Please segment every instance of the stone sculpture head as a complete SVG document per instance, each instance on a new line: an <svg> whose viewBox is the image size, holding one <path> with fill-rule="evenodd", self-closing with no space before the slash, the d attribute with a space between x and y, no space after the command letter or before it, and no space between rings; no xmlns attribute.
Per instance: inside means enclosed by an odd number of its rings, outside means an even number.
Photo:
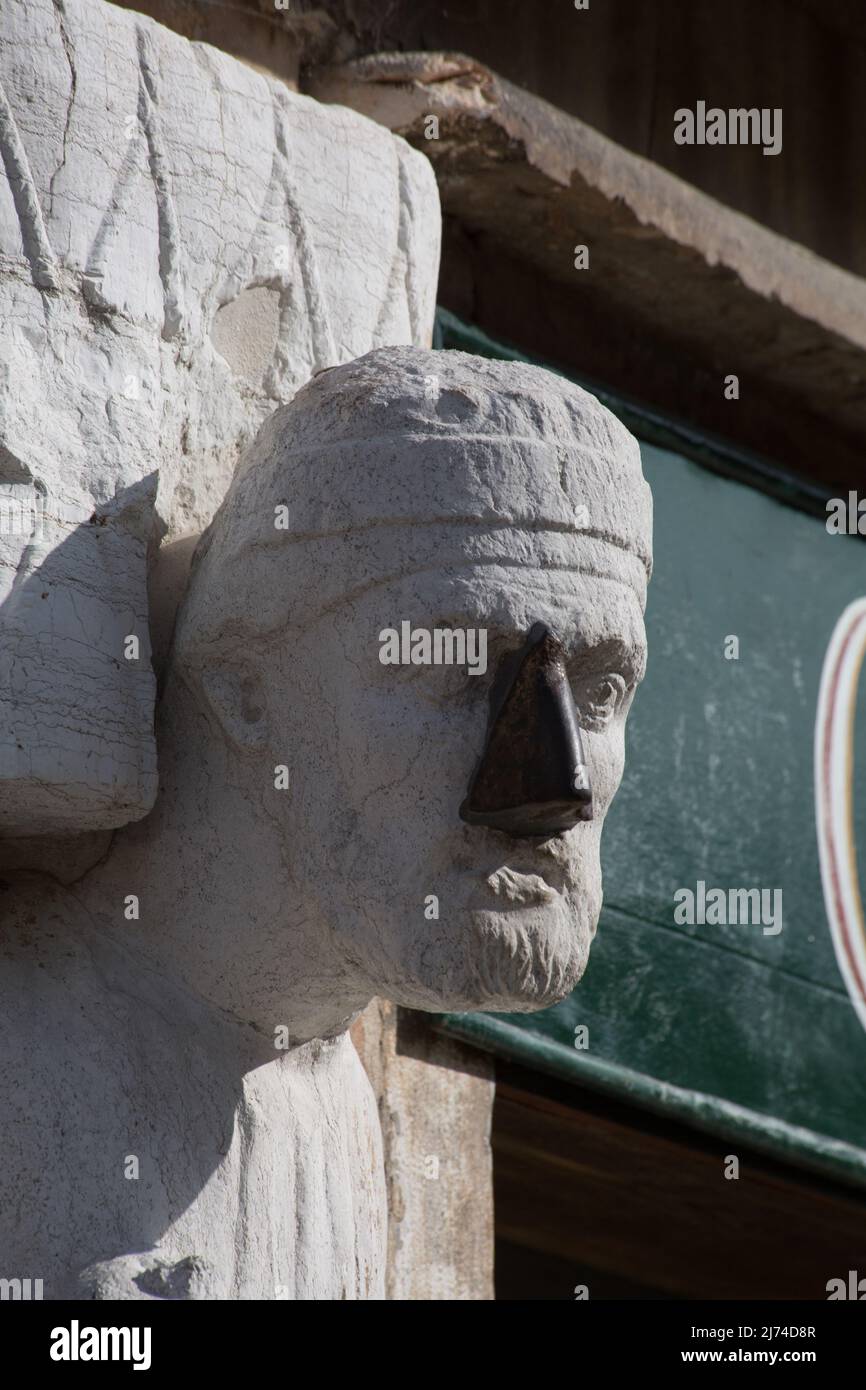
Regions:
<svg viewBox="0 0 866 1390"><path fill-rule="evenodd" d="M623 773L625 719L645 665L644 603L651 562L651 500L635 440L597 400L571 383L529 365L488 361L458 353L391 348L320 374L265 424L201 545L175 638L174 672L201 715L220 730L226 746L224 773L267 842L279 841L295 921L302 921L307 959L320 947L336 961L335 986L362 1003L375 992L417 1008L532 1010L554 1003L571 990L584 969L601 904L600 839L604 818ZM562 701L573 699L593 799L553 833L516 833L460 817L485 745L497 675L501 694L545 628ZM385 633L410 629L486 632L486 667L382 663ZM238 954L256 955L262 943L255 937L237 941ZM275 790L275 767L288 767L288 790ZM287 963L293 946L283 922ZM279 913L266 930L280 933Z"/></svg>

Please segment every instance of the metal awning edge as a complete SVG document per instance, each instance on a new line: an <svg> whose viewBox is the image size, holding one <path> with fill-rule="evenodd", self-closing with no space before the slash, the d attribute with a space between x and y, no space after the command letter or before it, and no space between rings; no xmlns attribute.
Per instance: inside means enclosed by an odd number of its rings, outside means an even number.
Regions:
<svg viewBox="0 0 866 1390"><path fill-rule="evenodd" d="M497 1017L474 1014L447 1014L434 1016L434 1029L492 1054L626 1102L657 1115L730 1142L740 1140L757 1152L835 1180L866 1189L866 1150L824 1134L786 1122L713 1095L684 1088L577 1050L573 1051L530 1029L520 1028Z"/></svg>
<svg viewBox="0 0 866 1390"><path fill-rule="evenodd" d="M535 355L528 355L518 348L493 337L439 305L434 328L434 348L463 351L502 360L516 360L540 365L591 392L639 439L648 444L677 453L704 468L769 495L782 504L826 521L827 513L827 490L768 459L703 430L626 398L603 383Z"/></svg>

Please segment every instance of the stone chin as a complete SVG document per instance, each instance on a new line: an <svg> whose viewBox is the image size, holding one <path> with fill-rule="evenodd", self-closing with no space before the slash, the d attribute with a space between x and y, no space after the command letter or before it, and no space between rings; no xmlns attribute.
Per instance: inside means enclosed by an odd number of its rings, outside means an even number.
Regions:
<svg viewBox="0 0 866 1390"><path fill-rule="evenodd" d="M586 902L560 896L553 904L472 914L478 947L473 963L477 986L477 1001L472 1007L487 1011L528 1012L550 1007L566 998L579 982L585 970L598 916Z"/></svg>
<svg viewBox="0 0 866 1390"><path fill-rule="evenodd" d="M378 986L379 992L407 1007L431 1011L471 1011L531 1012L557 1004L569 995L584 974L598 918L598 907L587 899L557 893L551 902L465 910L440 933L431 933L427 943L413 942L412 960L404 958L381 973L387 982Z"/></svg>

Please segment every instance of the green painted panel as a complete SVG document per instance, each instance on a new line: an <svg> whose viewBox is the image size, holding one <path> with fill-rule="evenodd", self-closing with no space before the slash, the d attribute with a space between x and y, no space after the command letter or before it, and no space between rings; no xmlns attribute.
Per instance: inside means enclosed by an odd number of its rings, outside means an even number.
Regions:
<svg viewBox="0 0 866 1390"><path fill-rule="evenodd" d="M708 886L782 889L784 928L778 936L765 935L760 927L724 926L678 928L775 967L841 989L822 902L815 833L812 788L812 739L821 663L835 621L848 602L866 592L866 546L856 539L829 535L820 521L781 505L766 496L705 471L680 456L643 445L644 472L653 490L655 567L647 610L649 669L630 720L627 774L607 824L604 848L606 900L622 910L664 924L673 924L673 892L703 879ZM739 636L739 661L724 659L725 636ZM866 847L866 800L858 806L859 841Z"/></svg>
<svg viewBox="0 0 866 1390"><path fill-rule="evenodd" d="M866 1038L844 992L819 986L764 964L726 952L702 935L691 940L675 929L648 924L606 908L585 980L562 1005L534 1016L512 1015L506 1021L572 1047L575 1025L589 1025L590 1052L690 1090L711 1091L743 1107L775 1114L790 1124L818 1130L866 1147Z"/></svg>
<svg viewBox="0 0 866 1390"><path fill-rule="evenodd" d="M567 1002L542 1014L505 1016L509 1049L491 1033L486 1045L513 1052L515 1036L526 1039L524 1062L533 1063L533 1040L543 1040L548 1070L551 1046L562 1048L561 1064L576 1075L592 1061L607 1068L605 1076L638 1074L686 1091L752 1111L759 1128L762 1116L813 1132L802 1153L822 1148L820 1135L866 1148L866 1040L839 976L823 908L816 847L812 787L812 735L821 663L833 625L847 602L866 593L866 546L857 539L829 535L821 520L658 445L659 431L654 445L642 441L643 466L655 499L655 568L647 610L649 667L628 722L626 775L605 827L603 850L605 903L586 978ZM700 880L709 887L782 890L782 932L765 935L760 926L681 926L674 923L675 892ZM512 356L446 320L443 344ZM582 1058L572 1045L577 1023L590 1027L590 1054ZM866 789L866 736L858 739L856 785ZM866 855L866 791L857 809L858 840ZM739 660L725 660L723 643L730 634L739 638ZM470 1028L477 1041L490 1021L478 1014ZM467 1033L456 1017L443 1026Z"/></svg>

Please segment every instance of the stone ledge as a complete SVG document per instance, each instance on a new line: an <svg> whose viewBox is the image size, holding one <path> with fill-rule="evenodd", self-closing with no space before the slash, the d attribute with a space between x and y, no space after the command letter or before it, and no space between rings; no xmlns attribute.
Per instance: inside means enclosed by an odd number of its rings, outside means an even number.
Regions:
<svg viewBox="0 0 866 1390"><path fill-rule="evenodd" d="M866 420L866 283L734 211L461 54L379 54L308 74L307 90L320 100L348 105L403 135L428 155L435 168L447 224L441 302L488 331L698 426L723 435L833 490L862 479ZM740 378L740 401L725 401L722 381L731 372ZM576 244L589 246L590 270L573 269ZM438 117L438 139L425 139L425 121Z"/></svg>

